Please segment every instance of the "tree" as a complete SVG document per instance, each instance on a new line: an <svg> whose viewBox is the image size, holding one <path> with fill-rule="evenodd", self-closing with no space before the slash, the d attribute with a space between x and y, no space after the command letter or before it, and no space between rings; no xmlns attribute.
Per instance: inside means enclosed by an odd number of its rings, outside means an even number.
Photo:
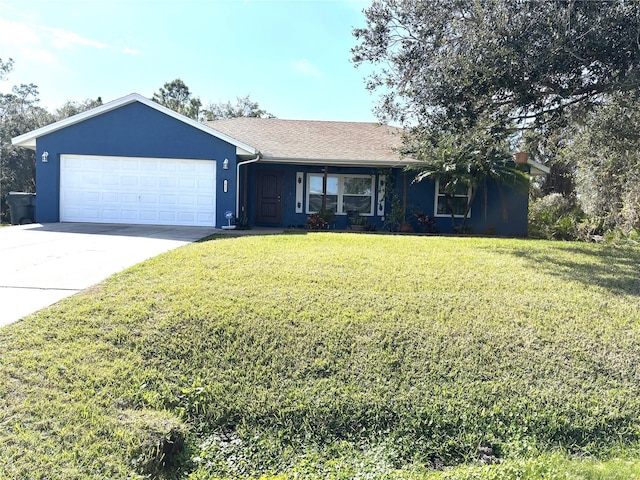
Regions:
<svg viewBox="0 0 640 480"><path fill-rule="evenodd" d="M372 63L378 69L369 79L367 86L371 91L382 91L377 113L383 121L396 120L407 127L407 152L422 161L426 173L447 167L449 176L459 176L459 182L467 182L470 170L478 173L473 182L480 181L492 162L490 156L478 163L470 158L459 163L463 151L476 148L474 140L490 131L514 145L524 139L553 169L544 187L548 192L561 191L565 196L573 193L576 158L563 154L586 115L608 102L611 97L623 93L632 97L638 96L640 81L640 1L556 0L544 2L527 2L519 0L375 0L365 11L367 26L353 31L358 43L352 50L354 64ZM431 146L415 150L417 143Z"/></svg>
<svg viewBox="0 0 640 480"><path fill-rule="evenodd" d="M359 43L352 51L355 65L367 62L384 66L369 79L368 87L372 90L386 88L378 112L384 117L405 122L424 123L452 129L471 127L489 117L495 124L508 128L515 122L529 126L562 117L568 106L577 105L588 108L599 103L605 94L637 89L640 78L640 47L638 41L640 26L640 1L557 0L544 2L525 2L518 0L376 0L365 12L367 27L353 30Z"/></svg>
<svg viewBox="0 0 640 480"><path fill-rule="evenodd" d="M2 80L6 80L7 75L9 74L13 67L13 61L10 57L5 63L0 57L0 81Z"/></svg>
<svg viewBox="0 0 640 480"><path fill-rule="evenodd" d="M48 124L55 120L46 110L38 106L39 98L37 87L32 84L27 85L23 84L12 88L12 94L0 94L0 214L3 222L7 220L5 198L6 193L13 190L35 192L35 155L33 151L13 146L11 142L12 138ZM9 74L12 68L12 61L4 62L0 58L0 71L4 77Z"/></svg>
<svg viewBox="0 0 640 480"><path fill-rule="evenodd" d="M101 97L99 97L95 100L89 99L82 101L68 101L61 107L57 109L54 115L57 121L83 112L102 105L103 103Z"/></svg>
<svg viewBox="0 0 640 480"><path fill-rule="evenodd" d="M253 102L247 94L245 97L237 97L235 105L228 101L215 104L209 104L208 108L202 111L202 116L205 121L210 121L222 119L241 117L275 118L273 115L260 108L258 102Z"/></svg>
<svg viewBox="0 0 640 480"><path fill-rule="evenodd" d="M617 229L628 231L632 228L640 229L640 173L637 169L640 165L640 101L631 94L620 94L588 116L584 125L579 128L572 140L562 154L575 163L577 184L576 188L581 205L587 214L601 222L605 231Z"/></svg>
<svg viewBox="0 0 640 480"><path fill-rule="evenodd" d="M183 115L194 119L198 119L200 114L200 109L202 104L199 98L193 97L187 85L181 79L176 79L167 83L152 95L152 100Z"/></svg>

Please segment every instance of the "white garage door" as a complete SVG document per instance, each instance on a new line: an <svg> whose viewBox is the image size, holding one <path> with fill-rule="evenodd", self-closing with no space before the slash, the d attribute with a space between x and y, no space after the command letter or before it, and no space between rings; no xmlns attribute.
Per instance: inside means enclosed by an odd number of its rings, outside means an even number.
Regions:
<svg viewBox="0 0 640 480"><path fill-rule="evenodd" d="M215 161L178 159L61 155L60 180L60 221L75 222L207 226L215 226L215 184L216 166Z"/></svg>

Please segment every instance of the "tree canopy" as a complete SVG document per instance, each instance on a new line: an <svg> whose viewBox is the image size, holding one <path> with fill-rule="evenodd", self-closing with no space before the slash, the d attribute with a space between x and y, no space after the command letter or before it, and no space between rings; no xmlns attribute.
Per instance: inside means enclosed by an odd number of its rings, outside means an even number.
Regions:
<svg viewBox="0 0 640 480"><path fill-rule="evenodd" d="M0 57L0 80L5 80L7 75L12 69L13 63L13 61L10 57L7 61L3 61Z"/></svg>
<svg viewBox="0 0 640 480"><path fill-rule="evenodd" d="M56 120L60 120L83 112L102 105L103 103L101 97L96 98L98 99L87 99L83 101L68 101L62 106L57 109L55 113Z"/></svg>
<svg viewBox="0 0 640 480"><path fill-rule="evenodd" d="M39 96L37 86L33 84L20 84L12 87L11 93L5 94L0 94L0 219L6 220L6 214L5 195L10 191L35 191L35 155L33 151L14 146L11 142L12 138L52 122L56 119L39 105ZM0 58L0 80L6 80L13 67L13 60L4 61Z"/></svg>
<svg viewBox="0 0 640 480"><path fill-rule="evenodd" d="M586 213L602 222L605 231L619 229L627 232L633 228L640 230L640 172L638 168L640 164L640 102L631 95L620 94L616 96L607 104L588 116L583 125L577 128L570 143L560 152L569 164L575 165L577 194Z"/></svg>
<svg viewBox="0 0 640 480"><path fill-rule="evenodd" d="M576 190L599 199L586 209L605 217L626 215L627 223L640 226L640 195L634 186L638 147L629 146L629 134L637 135L637 119L632 107L640 104L640 2L633 0L555 0L543 1L503 0L375 0L364 12L367 26L353 30L358 44L352 49L354 65L373 64L375 71L368 79L367 88L382 95L376 112L382 121L398 121L406 127L405 152L419 160L417 178L436 178L455 190L460 185L481 185L487 177L498 183L512 175L485 175L493 165L515 167L502 153L524 146L552 169L542 188L543 193L559 192L567 199L577 200ZM485 141L494 142L493 151Z"/></svg>
<svg viewBox="0 0 640 480"><path fill-rule="evenodd" d="M185 116L195 119L199 119L200 110L202 103L199 98L193 97L187 85L179 78L167 83L152 95L152 100Z"/></svg>
<svg viewBox="0 0 640 480"><path fill-rule="evenodd" d="M487 118L504 127L537 124L561 118L568 106L579 105L586 108L600 102L605 94L637 89L640 78L640 1L557 0L542 2L514 0L375 0L365 12L367 27L353 30L358 43L352 52L356 66L367 61L381 67L369 80L368 89L383 89L379 113L381 117L414 124L426 124L440 128L457 129L471 127Z"/></svg>
<svg viewBox="0 0 640 480"><path fill-rule="evenodd" d="M210 121L227 118L244 117L274 118L275 116L260 108L259 103L250 99L249 95L242 97L237 97L235 104L230 101L215 103L209 103L208 107L202 109L202 102L199 97L194 97L186 84L181 79L177 79L166 83L157 92L153 94L152 100L156 102L188 117L201 121Z"/></svg>
<svg viewBox="0 0 640 480"><path fill-rule="evenodd" d="M274 115L260 108L259 103L251 100L249 95L242 97L237 97L235 105L230 101L210 104L208 108L202 111L202 116L205 121L210 121L222 119L241 117L274 118Z"/></svg>

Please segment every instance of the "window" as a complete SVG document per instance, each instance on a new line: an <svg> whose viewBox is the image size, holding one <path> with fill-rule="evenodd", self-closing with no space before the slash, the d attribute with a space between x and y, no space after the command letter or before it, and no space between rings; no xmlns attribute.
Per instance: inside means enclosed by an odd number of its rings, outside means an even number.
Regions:
<svg viewBox="0 0 640 480"><path fill-rule="evenodd" d="M309 175L308 202L307 202L309 213L317 212L322 208L323 186L323 175ZM326 209L330 211L337 212L338 200L338 177L327 176L326 187Z"/></svg>
<svg viewBox="0 0 640 480"><path fill-rule="evenodd" d="M454 217L463 217L470 197L470 189L462 185L458 185L454 193L449 195L445 193L444 188L437 179L436 184L435 213L435 217L450 217L453 212ZM469 211L469 218L471 215L471 211Z"/></svg>
<svg viewBox="0 0 640 480"><path fill-rule="evenodd" d="M363 175L328 175L326 186L326 208L340 215L352 211L365 215L372 215L374 200L373 176ZM308 174L307 201L307 213L316 213L322 208L323 186L323 174Z"/></svg>

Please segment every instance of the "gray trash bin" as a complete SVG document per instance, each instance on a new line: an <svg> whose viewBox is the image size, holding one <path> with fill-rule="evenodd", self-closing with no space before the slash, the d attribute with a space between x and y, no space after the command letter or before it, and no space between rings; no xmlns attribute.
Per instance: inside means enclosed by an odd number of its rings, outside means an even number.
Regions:
<svg viewBox="0 0 640 480"><path fill-rule="evenodd" d="M5 198L10 210L10 216L12 225L16 225L27 224L35 222L35 193L17 192L9 192Z"/></svg>

